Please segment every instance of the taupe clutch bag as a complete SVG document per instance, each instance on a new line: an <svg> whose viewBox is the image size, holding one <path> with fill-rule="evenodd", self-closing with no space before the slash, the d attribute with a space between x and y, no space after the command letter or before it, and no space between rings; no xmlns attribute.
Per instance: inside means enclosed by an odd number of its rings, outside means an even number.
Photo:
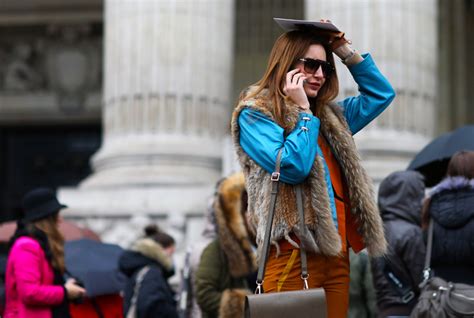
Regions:
<svg viewBox="0 0 474 318"><path fill-rule="evenodd" d="M291 291L271 293L266 294L262 293L262 287L265 271L265 267L268 257L271 231L279 183L280 171L281 149L277 156L275 171L271 176L272 186L271 199L267 223L262 250L262 256L259 262L257 278L257 288L254 295L250 295L246 297L245 310L245 318L252 318L327 318L327 308L325 292L323 288L308 289L307 279L308 279L306 251L300 246L301 266L301 277L303 281L303 290L299 291ZM296 197L297 207L299 214L301 231L305 230L304 219L304 212L301 186L296 185Z"/></svg>
<svg viewBox="0 0 474 318"><path fill-rule="evenodd" d="M245 317L273 318L277 317L282 318L292 317L293 318L327 318L325 291L321 288L312 289L297 291L280 292L264 294L258 294L247 296L246 303Z"/></svg>

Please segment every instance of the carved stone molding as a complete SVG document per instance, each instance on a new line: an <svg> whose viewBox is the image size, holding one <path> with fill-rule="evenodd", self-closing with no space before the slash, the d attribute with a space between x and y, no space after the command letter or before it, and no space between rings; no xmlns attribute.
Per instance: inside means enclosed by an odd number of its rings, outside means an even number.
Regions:
<svg viewBox="0 0 474 318"><path fill-rule="evenodd" d="M211 100L206 96L195 96L191 94L178 95L170 94L148 93L150 94L135 94L131 96L123 96L119 98L112 98L104 103L104 117L107 124L105 133L107 138L119 138L124 135L137 134L172 134L176 135L208 137L212 139L219 139L224 134L228 120L228 113L225 102L217 99Z"/></svg>
<svg viewBox="0 0 474 318"><path fill-rule="evenodd" d="M90 34L90 27L86 25L82 26L68 26L62 27L54 26L50 27L50 35L46 42L45 55L45 63L46 73L50 89L56 92L59 107L66 112L78 112L83 108L86 95L90 92L96 90L100 87L101 73L101 64L100 60L101 50L99 39L87 39Z"/></svg>
<svg viewBox="0 0 474 318"><path fill-rule="evenodd" d="M87 24L74 25L45 25L33 27L12 27L4 36L0 37L0 114L4 114L1 121L33 118L40 113L38 120L43 120L41 114L47 114L53 118L70 115L85 118L100 118L101 65L102 43L102 37L99 25ZM0 33L5 29L0 28Z"/></svg>

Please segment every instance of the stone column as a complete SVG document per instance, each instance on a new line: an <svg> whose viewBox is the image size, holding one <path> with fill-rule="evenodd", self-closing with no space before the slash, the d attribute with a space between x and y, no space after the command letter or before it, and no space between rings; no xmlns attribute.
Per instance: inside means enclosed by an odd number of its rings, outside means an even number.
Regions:
<svg viewBox="0 0 474 318"><path fill-rule="evenodd" d="M367 168L376 183L395 170L404 170L415 154L428 142L434 131L437 102L437 0L362 0L358 1L348 0L326 1L306 0L306 19L317 20L324 18L330 19L342 30L346 32L346 37L352 40L354 48L361 52L370 52L381 70L395 88L397 96L391 106L377 119L355 137ZM357 93L357 87L344 65L338 63L337 67L340 80L340 99Z"/></svg>
<svg viewBox="0 0 474 318"><path fill-rule="evenodd" d="M133 215L148 215L172 218L184 227L184 215L204 212L206 208L206 197L211 194L214 183L221 176L222 158L222 139L229 116L228 109L232 74L233 0L208 1L204 0L189 1L107 0L105 4L104 25L105 35L103 111L103 145L93 158L94 173L82 183L78 189L63 189L60 193L62 199L71 206L70 215L87 218L108 216L115 220L126 220ZM120 239L115 229L113 240Z"/></svg>

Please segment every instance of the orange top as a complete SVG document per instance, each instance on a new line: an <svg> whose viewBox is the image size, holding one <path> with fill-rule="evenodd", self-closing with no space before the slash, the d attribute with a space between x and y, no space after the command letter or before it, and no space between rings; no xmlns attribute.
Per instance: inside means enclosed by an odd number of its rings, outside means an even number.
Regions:
<svg viewBox="0 0 474 318"><path fill-rule="evenodd" d="M362 237L358 232L358 224L356 218L352 215L351 211L349 198L347 192L347 186L344 179L338 162L331 150L324 137L320 135L318 138L318 144L322 151L325 160L328 167L333 188L338 222L338 231L341 237L342 243L342 250L347 252L347 241L356 253L366 247L363 241Z"/></svg>

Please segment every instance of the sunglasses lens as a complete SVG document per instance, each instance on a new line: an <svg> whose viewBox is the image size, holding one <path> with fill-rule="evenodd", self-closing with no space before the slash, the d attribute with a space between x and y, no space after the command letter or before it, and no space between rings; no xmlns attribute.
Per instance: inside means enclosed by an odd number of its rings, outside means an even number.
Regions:
<svg viewBox="0 0 474 318"><path fill-rule="evenodd" d="M315 60L306 60L304 63L304 68L305 72L310 73L315 73L318 69L320 66L320 65L319 61Z"/></svg>
<svg viewBox="0 0 474 318"><path fill-rule="evenodd" d="M322 67L323 74L327 77L329 77L331 75L332 71L333 70L332 65L329 64L329 63L325 63L321 65Z"/></svg>
<svg viewBox="0 0 474 318"><path fill-rule="evenodd" d="M328 62L320 60L306 59L304 62L304 68L305 72L315 74L321 66L323 74L325 77L329 77L332 73L333 69L332 65Z"/></svg>

